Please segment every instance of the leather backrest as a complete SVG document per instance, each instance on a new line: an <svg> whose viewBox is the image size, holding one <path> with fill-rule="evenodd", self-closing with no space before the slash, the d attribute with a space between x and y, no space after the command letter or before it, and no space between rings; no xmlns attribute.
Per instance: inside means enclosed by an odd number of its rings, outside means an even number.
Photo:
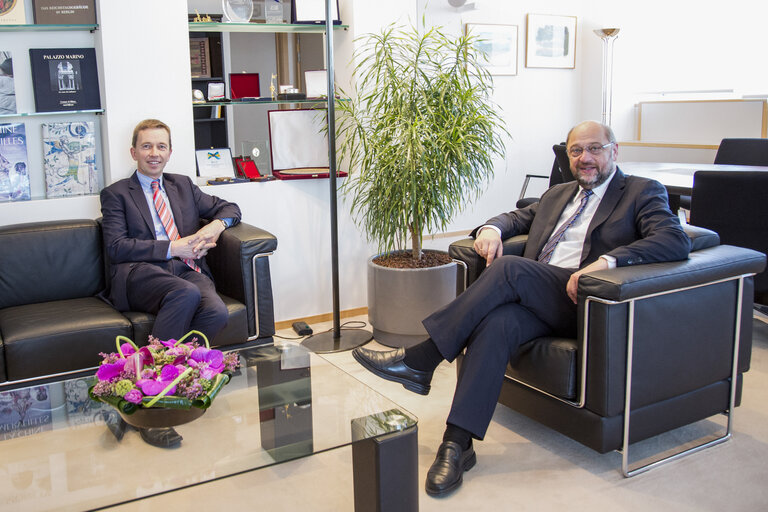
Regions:
<svg viewBox="0 0 768 512"><path fill-rule="evenodd" d="M96 221L88 219L30 223L0 227L0 309L13 306L93 296L99 293L104 287L104 280L101 231Z"/></svg>
<svg viewBox="0 0 768 512"><path fill-rule="evenodd" d="M714 160L715 164L745 165L754 166L768 166L768 139L758 138L727 138L722 140L720 144Z"/></svg>
<svg viewBox="0 0 768 512"><path fill-rule="evenodd" d="M562 182L567 182L574 181L574 178L570 168L570 161L567 152L566 144L564 142L559 144L553 145L553 150L562 178Z"/></svg>

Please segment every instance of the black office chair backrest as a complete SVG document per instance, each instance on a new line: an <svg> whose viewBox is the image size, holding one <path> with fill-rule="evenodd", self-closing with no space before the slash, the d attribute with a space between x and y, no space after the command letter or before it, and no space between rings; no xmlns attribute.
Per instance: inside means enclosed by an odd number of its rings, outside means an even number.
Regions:
<svg viewBox="0 0 768 512"><path fill-rule="evenodd" d="M695 171L690 214L690 224L712 230L718 233L723 244L745 247L768 254L768 200L768 172L754 171ZM760 304L768 304L768 270L755 277L755 301Z"/></svg>
<svg viewBox="0 0 768 512"><path fill-rule="evenodd" d="M722 140L715 157L714 164L720 164L762 166L768 166L768 139L760 138L727 138Z"/></svg>
<svg viewBox="0 0 768 512"><path fill-rule="evenodd" d="M556 162L559 168L560 175L562 179L561 183L574 181L574 178L570 168L570 161L568 157L565 143L562 143L553 145L553 151L555 154Z"/></svg>

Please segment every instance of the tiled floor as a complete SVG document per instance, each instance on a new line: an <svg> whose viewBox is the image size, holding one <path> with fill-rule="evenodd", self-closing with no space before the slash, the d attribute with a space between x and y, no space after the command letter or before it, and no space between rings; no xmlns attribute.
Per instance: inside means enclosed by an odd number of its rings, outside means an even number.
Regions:
<svg viewBox="0 0 768 512"><path fill-rule="evenodd" d="M624 479L619 472L621 457L617 452L601 455L502 406L498 407L485 440L475 445L479 463L465 475L464 484L456 493L437 500L420 491L420 510L445 512L478 510L583 511L700 511L704 510L756 511L768 508L768 488L765 484L768 463L768 326L756 321L751 371L746 375L742 406L736 410L734 439L726 443L630 479ZM289 511L353 511L351 448L344 448L124 506L118 510L152 510L215 509ZM408 392L402 386L379 379L360 367L347 352L323 356L330 361L387 396L419 418L419 464L420 490L441 438L455 383L455 366L444 362L437 370L430 395L425 397ZM709 430L712 424L707 422L684 433ZM312 325L316 332L328 326ZM294 331L283 331L289 337Z"/></svg>

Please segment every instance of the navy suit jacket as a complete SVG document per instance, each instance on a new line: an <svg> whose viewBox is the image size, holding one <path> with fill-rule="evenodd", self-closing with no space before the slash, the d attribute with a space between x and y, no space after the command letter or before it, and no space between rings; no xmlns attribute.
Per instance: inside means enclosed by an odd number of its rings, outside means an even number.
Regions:
<svg viewBox="0 0 768 512"><path fill-rule="evenodd" d="M625 176L618 168L588 227L581 257L580 268L593 262L603 255L616 257L617 266L624 266L686 259L690 250L690 240L683 230L677 217L669 209L666 190L659 182L634 176ZM560 217L568 202L574 198L579 188L577 181L552 186L542 196L539 202L522 209L500 215L489 220L486 224L498 227L502 234L502 239L521 234L528 234L524 257L535 260L553 232ZM473 237L479 228L472 232Z"/></svg>
<svg viewBox="0 0 768 512"><path fill-rule="evenodd" d="M118 181L102 190L100 197L103 220L103 238L109 265L108 274L109 278L107 298L121 312L129 309L126 288L128 273L137 262L149 262L165 268L171 268L166 258L170 241L155 239L153 219L147 201L135 171L131 177ZM237 205L204 193L185 175L163 173L163 182L177 228L181 237L192 235L200 229L200 218L208 220L230 218L237 224L242 216ZM195 260L203 272L210 277L210 271L203 257Z"/></svg>

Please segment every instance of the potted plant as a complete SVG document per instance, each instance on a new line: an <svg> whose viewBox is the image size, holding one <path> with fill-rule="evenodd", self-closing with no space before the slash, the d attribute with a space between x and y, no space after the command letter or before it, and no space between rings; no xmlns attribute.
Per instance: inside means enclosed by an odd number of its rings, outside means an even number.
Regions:
<svg viewBox="0 0 768 512"><path fill-rule="evenodd" d="M369 261L368 285L369 315L377 341L396 346L403 346L425 338L421 319L456 297L456 269L448 254L422 250L423 233L444 230L459 211L478 196L493 174L493 158L503 156L505 128L497 108L491 100L492 79L483 65L484 55L476 47L476 38L471 35L450 36L439 27L427 28L423 21L421 27L391 25L379 33L360 36L356 56L354 93L338 104L337 136L340 157L354 170L341 189L352 197L352 211L356 221L364 230L368 239L377 241L380 253Z"/></svg>

